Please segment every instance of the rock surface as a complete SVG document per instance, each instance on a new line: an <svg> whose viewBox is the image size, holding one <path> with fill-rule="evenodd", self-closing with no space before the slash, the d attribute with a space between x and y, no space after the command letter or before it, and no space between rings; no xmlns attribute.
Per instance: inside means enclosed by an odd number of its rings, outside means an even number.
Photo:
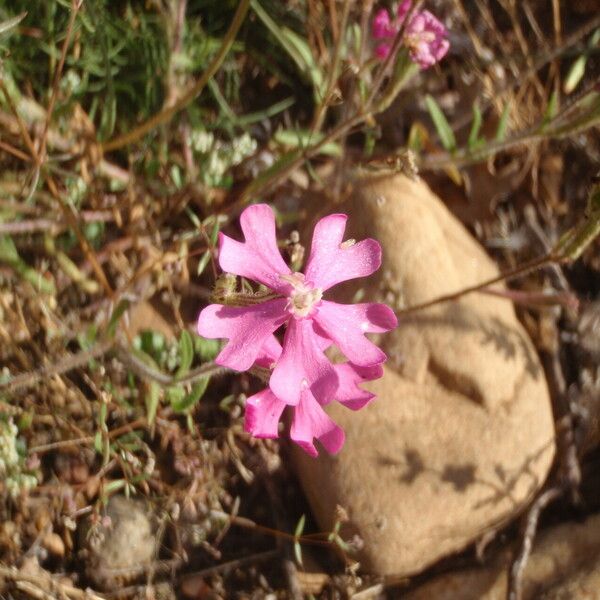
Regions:
<svg viewBox="0 0 600 600"><path fill-rule="evenodd" d="M598 600L600 596L600 515L595 515L580 523L562 524L540 534L523 574L523 600ZM507 575L510 562L510 552L505 552L497 559L492 567L462 571L441 576L402 597L410 600L506 600L508 581Z"/></svg>
<svg viewBox="0 0 600 600"><path fill-rule="evenodd" d="M352 413L339 405L331 407L330 415L346 430L347 442L340 455L314 460L299 451L294 451L299 477L321 527L331 529L336 503L349 512L346 534L358 533L365 543L360 559L367 570L386 575L416 574L439 559L466 547L488 529L500 526L521 510L543 483L554 456L554 426L548 391L539 360L509 301L477 293L400 318L399 328L379 341L389 357L384 377L368 386L378 398L359 413ZM498 272L493 262L425 184L399 176L391 178L373 178L357 183L353 197L335 209L350 214L346 238L376 237L383 247L383 266L372 278L346 284L338 300L349 301L359 289L367 301L385 301L396 309L420 303L485 280Z"/></svg>

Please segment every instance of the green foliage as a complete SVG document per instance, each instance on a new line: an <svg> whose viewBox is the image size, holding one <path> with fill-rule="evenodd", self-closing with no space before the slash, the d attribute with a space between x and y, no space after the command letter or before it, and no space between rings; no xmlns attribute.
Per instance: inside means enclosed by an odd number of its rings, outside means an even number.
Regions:
<svg viewBox="0 0 600 600"><path fill-rule="evenodd" d="M84 2L76 20L74 34L78 51L69 53L60 86L58 112L70 112L75 102L80 103L96 123L101 139L112 135L117 123L123 129L133 123L154 113L164 102L164 80L169 64L169 48L164 16L150 5L132 0L115 2L107 0ZM0 22L26 11L27 15L18 27L5 39L0 39L0 50L10 58L3 63L7 73L21 90L25 84L31 85L39 101L45 105L58 61L70 12L70 5L54 0L13 0L9 6L0 6Z"/></svg>
<svg viewBox="0 0 600 600"><path fill-rule="evenodd" d="M53 282L47 279L39 272L27 264L19 255L16 247L11 237L4 235L0 235L0 263L4 263L11 267L20 277L33 285L36 290L46 294L55 294L56 290Z"/></svg>
<svg viewBox="0 0 600 600"><path fill-rule="evenodd" d="M477 103L473 103L473 119L472 124L467 143L469 150L475 149L476 147L485 142L479 136L482 123L482 114L480 109Z"/></svg>
<svg viewBox="0 0 600 600"><path fill-rule="evenodd" d="M325 75L316 61L308 44L304 38L289 27L282 25L280 21L272 17L264 8L258 0L252 0L251 3L252 8L261 21L268 29L283 49L293 61L304 79L311 84L316 99L322 98L324 94L325 82Z"/></svg>

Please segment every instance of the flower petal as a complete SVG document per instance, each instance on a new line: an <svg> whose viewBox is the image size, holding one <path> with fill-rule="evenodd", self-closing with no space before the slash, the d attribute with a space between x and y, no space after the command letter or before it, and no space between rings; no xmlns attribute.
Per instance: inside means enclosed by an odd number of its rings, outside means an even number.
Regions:
<svg viewBox="0 0 600 600"><path fill-rule="evenodd" d="M390 53L392 48L391 44L384 43L376 46L375 51L375 55L381 60L383 60L387 58Z"/></svg>
<svg viewBox="0 0 600 600"><path fill-rule="evenodd" d="M372 22L372 37L375 39L380 39L392 37L394 36L395 32L394 28L390 20L390 16L388 12L385 8L381 8L376 14Z"/></svg>
<svg viewBox="0 0 600 600"><path fill-rule="evenodd" d="M286 299L281 298L245 307L236 307L213 304L206 307L200 314L198 321L198 334L208 338L225 338L230 340L214 361L218 364L239 371L248 370L256 360L264 344L269 341L269 336L288 319L289 315L285 309Z"/></svg>
<svg viewBox="0 0 600 600"><path fill-rule="evenodd" d="M305 279L316 287L325 290L340 282L360 277L368 276L377 270L381 264L381 247L375 239L368 239L347 245L342 243L347 220L347 216L343 214L334 214L321 219L315 227L310 254L305 272Z"/></svg>
<svg viewBox="0 0 600 600"><path fill-rule="evenodd" d="M272 368L282 353L282 346L274 335L270 335L263 344L255 363L257 366L269 369Z"/></svg>
<svg viewBox="0 0 600 600"><path fill-rule="evenodd" d="M275 396L268 387L246 400L244 430L255 437L262 438L278 438L278 426L281 416L286 404Z"/></svg>
<svg viewBox="0 0 600 600"><path fill-rule="evenodd" d="M397 24L398 28L400 27L410 9L412 4L411 0L404 0L397 6L397 20L398 20Z"/></svg>
<svg viewBox="0 0 600 600"><path fill-rule="evenodd" d="M270 379L269 385L276 396L288 404L297 405L304 390L310 389L313 395L321 402L326 403L334 397L338 382L333 366L320 348L310 319L299 319L291 318L284 337L283 351L277 362Z"/></svg>
<svg viewBox="0 0 600 600"><path fill-rule="evenodd" d="M344 432L325 412L309 390L304 390L300 402L295 408L290 434L290 438L312 456L316 457L318 453L313 441L316 437L330 454L336 454L344 444L345 436Z"/></svg>
<svg viewBox="0 0 600 600"><path fill-rule="evenodd" d="M364 333L378 333L393 330L397 324L397 319L393 311L387 305L375 303L366 303L350 305L340 304L322 300L317 311L313 316L314 320L350 361L359 366L371 366L385 361L387 357L383 351L365 337Z"/></svg>
<svg viewBox="0 0 600 600"><path fill-rule="evenodd" d="M267 204L258 204L249 207L243 211L240 217L240 222L245 240L243 244L223 234L219 234L219 264L224 271L251 279L263 284L275 291L283 293L289 290L289 283L281 280L279 275L291 273L290 269L283 260L277 246L275 227L275 218L272 210Z"/></svg>
<svg viewBox="0 0 600 600"><path fill-rule="evenodd" d="M360 367L349 362L334 365L339 381L338 389L335 396L336 400L351 410L358 410L363 407L373 399L375 395L359 387L359 384L380 378L383 374L383 366L379 364L367 367Z"/></svg>

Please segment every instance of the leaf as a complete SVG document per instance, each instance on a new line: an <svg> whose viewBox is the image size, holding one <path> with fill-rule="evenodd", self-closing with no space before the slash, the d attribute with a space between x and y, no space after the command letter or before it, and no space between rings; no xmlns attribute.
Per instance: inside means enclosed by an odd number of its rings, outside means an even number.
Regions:
<svg viewBox="0 0 600 600"><path fill-rule="evenodd" d="M94 437L94 447L95 451L99 454L102 454L103 450L103 440L102 435L100 431L97 431Z"/></svg>
<svg viewBox="0 0 600 600"><path fill-rule="evenodd" d="M218 219L215 219L215 220L212 231L210 237L211 245L216 246L218 239L218 234L220 230L220 223Z"/></svg>
<svg viewBox="0 0 600 600"><path fill-rule="evenodd" d="M587 44L588 51L577 58L571 66L565 78L563 85L563 91L565 94L569 94L573 92L585 75L585 71L587 60L589 56L589 51L593 51L597 49L598 42L600 41L600 27L594 31Z"/></svg>
<svg viewBox="0 0 600 600"><path fill-rule="evenodd" d="M210 380L210 376L206 376L197 381L192 387L191 393L186 394L179 398L174 398L170 401L172 409L177 413L186 413L191 411L202 397L207 387Z"/></svg>
<svg viewBox="0 0 600 600"><path fill-rule="evenodd" d="M453 132L444 114L435 100L431 95L427 95L425 98L426 105L432 120L434 124L438 135L443 146L448 152L452 152L456 147L456 140Z"/></svg>
<svg viewBox="0 0 600 600"><path fill-rule="evenodd" d="M111 338L115 336L117 326L121 318L125 311L129 308L130 304L128 300L124 299L119 302L116 307L113 311L109 321L106 329L107 335Z"/></svg>
<svg viewBox="0 0 600 600"><path fill-rule="evenodd" d="M408 148L417 154L420 153L429 141L429 136L428 131L424 124L419 121L414 121L411 126L408 137L407 146Z"/></svg>
<svg viewBox="0 0 600 600"><path fill-rule="evenodd" d="M556 90L554 90L551 95L543 118L543 123L544 125L550 122L556 115L558 111L558 103L559 99L558 94Z"/></svg>
<svg viewBox="0 0 600 600"><path fill-rule="evenodd" d="M211 251L207 249L202 255L198 263L197 272L197 276L200 276L204 271L210 260L211 255Z"/></svg>
<svg viewBox="0 0 600 600"><path fill-rule="evenodd" d="M506 135L508 122L508 118L510 113L510 104L511 103L507 102L502 112L494 138L496 142L501 142L505 139Z"/></svg>
<svg viewBox="0 0 600 600"><path fill-rule="evenodd" d="M108 482L104 487L104 493L108 495L126 487L126 481L123 479L118 479Z"/></svg>
<svg viewBox="0 0 600 600"><path fill-rule="evenodd" d="M589 196L585 219L578 225L573 228L563 235L554 248L553 253L570 262L577 260L586 249L600 234L600 185L596 185L592 189Z"/></svg>
<svg viewBox="0 0 600 600"><path fill-rule="evenodd" d="M213 360L218 354L221 348L221 342L216 339L210 339L199 336L194 336L194 343L195 351L203 362L208 362Z"/></svg>
<svg viewBox="0 0 600 600"><path fill-rule="evenodd" d="M194 343L191 334L185 329L181 334L179 342L179 349L180 365L175 375L176 379L182 377L189 372L194 356Z"/></svg>
<svg viewBox="0 0 600 600"><path fill-rule="evenodd" d="M323 134L319 132L313 132L302 129L294 130L278 129L272 139L277 143L288 148L299 149L303 149L318 143L323 139ZM342 152L341 145L333 141L323 145L319 150L320 154L336 157L341 156Z"/></svg>
<svg viewBox="0 0 600 600"><path fill-rule="evenodd" d="M38 291L46 294L53 295L57 292L53 282L47 279L39 272L25 263L18 254L15 244L11 237L4 235L0 235L0 262L7 264L23 279L29 282Z"/></svg>
<svg viewBox="0 0 600 600"><path fill-rule="evenodd" d="M580 55L571 66L563 83L563 92L568 95L573 92L582 79L585 73L585 69L587 61L587 55Z"/></svg>
<svg viewBox="0 0 600 600"><path fill-rule="evenodd" d="M251 0L251 6L258 17L274 36L295 63L302 73L313 85L314 91L317 97L322 93L325 78L323 73L312 54L310 47L304 39L288 28L284 26L280 26L268 13L257 0Z"/></svg>
<svg viewBox="0 0 600 600"><path fill-rule="evenodd" d="M473 112L473 120L471 128L468 139L468 146L469 150L473 149L477 146L480 141L479 135L482 123L482 114L480 109L477 103L474 103L472 108Z"/></svg>
<svg viewBox="0 0 600 600"><path fill-rule="evenodd" d="M0 23L0 36L6 33L15 27L27 16L28 12L23 12L18 15L14 17L1 22Z"/></svg>
<svg viewBox="0 0 600 600"><path fill-rule="evenodd" d="M186 394L185 389L180 385L176 385L166 388L166 394L167 398L171 406L175 406L181 403Z"/></svg>
<svg viewBox="0 0 600 600"><path fill-rule="evenodd" d="M303 566L302 551L299 539L302 534L304 530L305 522L305 516L303 513L296 526L294 534L295 541L294 542L294 553L297 563L301 566Z"/></svg>
<svg viewBox="0 0 600 600"><path fill-rule="evenodd" d="M156 415L160 399L160 393L161 389L157 382L151 381L148 385L147 393L145 397L146 415L147 420L148 424L152 426L155 420Z"/></svg>
<svg viewBox="0 0 600 600"><path fill-rule="evenodd" d="M306 519L305 514L302 514L297 524L294 532L294 536L295 538L299 538L303 533L305 525L305 521Z"/></svg>

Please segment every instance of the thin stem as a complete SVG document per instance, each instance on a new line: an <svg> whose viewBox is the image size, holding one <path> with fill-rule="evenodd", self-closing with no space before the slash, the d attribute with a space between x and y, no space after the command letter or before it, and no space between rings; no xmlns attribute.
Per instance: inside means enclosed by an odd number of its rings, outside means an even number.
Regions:
<svg viewBox="0 0 600 600"><path fill-rule="evenodd" d="M538 497L529 511L527 518L527 523L520 551L518 556L513 563L509 572L509 581L507 597L508 600L522 600L522 584L523 574L532 550L534 540L540 515L543 509L549 504L561 496L564 492L564 488L559 487L555 488L551 488Z"/></svg>
<svg viewBox="0 0 600 600"><path fill-rule="evenodd" d="M189 384L209 375L225 374L229 370L212 362L204 364L181 377L174 377L153 368L132 353L125 346L117 345L117 352L118 358L140 377L146 380L152 380L165 386Z"/></svg>
<svg viewBox="0 0 600 600"><path fill-rule="evenodd" d="M54 77L52 88L52 92L46 113L46 119L44 125L40 147L38 154L38 163L40 166L44 159L49 129L52 116L58 95L60 81L72 35L76 17L79 10L83 4L83 0L72 0L71 12L64 40L58 65Z"/></svg>
<svg viewBox="0 0 600 600"><path fill-rule="evenodd" d="M339 31L334 49L332 65L330 70L326 89L317 110L313 122L310 129L311 133L320 130L328 110L330 99L333 93L336 84L339 67L341 60L341 52L345 39L345 35L350 6L350 0L345 0L342 15Z"/></svg>
<svg viewBox="0 0 600 600"><path fill-rule="evenodd" d="M43 378L48 378L65 373L69 371L86 365L89 361L100 357L108 352L114 344L113 340L106 340L96 344L91 348L76 355L69 356L59 361L55 364L42 367L34 371L18 375L12 378L6 383L0 384L0 391L11 393L23 388L29 387L36 384Z"/></svg>
<svg viewBox="0 0 600 600"><path fill-rule="evenodd" d="M455 292L438 297L428 301L405 308L396 312L397 316L402 317L423 310L432 306L454 300L473 292L482 290L482 289L499 282L517 277L538 269L548 264L559 261L561 258L553 253L550 253L531 260L509 271L500 274L477 284L467 287Z"/></svg>
<svg viewBox="0 0 600 600"><path fill-rule="evenodd" d="M195 85L177 101L172 105L165 108L132 130L101 145L103 152L116 150L128 145L140 139L150 131L169 120L178 112L187 106L203 89L219 68L230 49L243 22L250 4L250 0L241 0L239 4L229 29L225 35L219 50L209 66Z"/></svg>

